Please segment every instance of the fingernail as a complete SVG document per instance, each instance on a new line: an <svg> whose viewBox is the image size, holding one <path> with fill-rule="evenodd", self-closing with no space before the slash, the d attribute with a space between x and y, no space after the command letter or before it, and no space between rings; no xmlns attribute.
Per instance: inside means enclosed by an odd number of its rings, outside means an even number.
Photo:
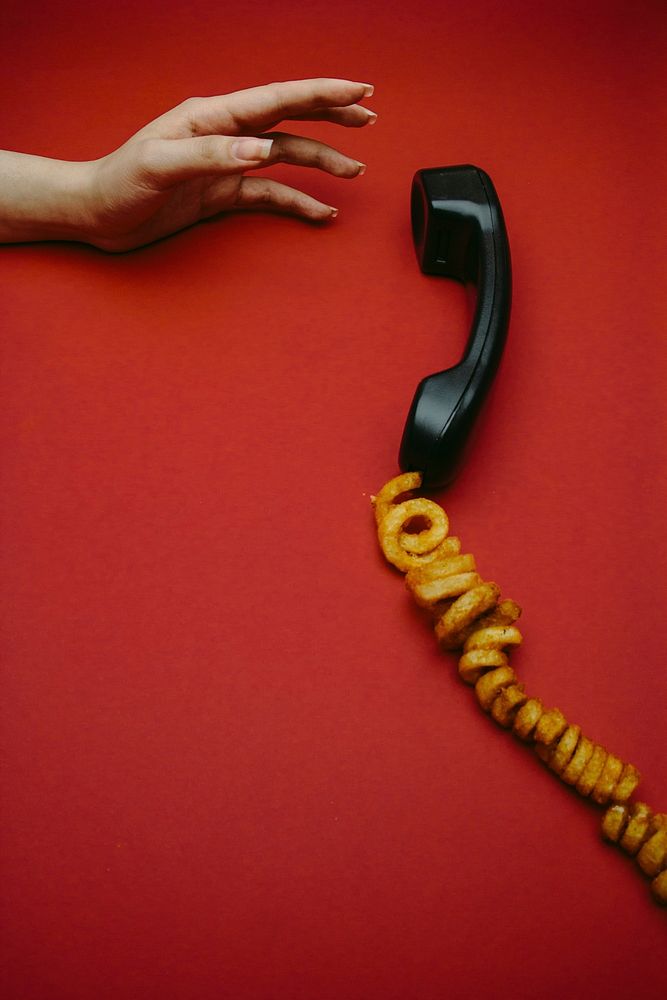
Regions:
<svg viewBox="0 0 667 1000"><path fill-rule="evenodd" d="M359 162L358 163L358 167L359 167L357 176L360 176L364 174L366 170L366 164Z"/></svg>
<svg viewBox="0 0 667 1000"><path fill-rule="evenodd" d="M331 218L335 218L338 216L339 212L338 208L330 207Z"/></svg>
<svg viewBox="0 0 667 1000"><path fill-rule="evenodd" d="M376 123L378 115L376 113L369 111L366 109L368 112L368 119L367 124L372 125Z"/></svg>
<svg viewBox="0 0 667 1000"><path fill-rule="evenodd" d="M374 86L370 84L363 84L364 88L364 96L368 97L373 95L374 91Z"/></svg>
<svg viewBox="0 0 667 1000"><path fill-rule="evenodd" d="M266 159L270 154L274 140L245 137L233 141L231 148L232 155L239 160L250 161L254 161Z"/></svg>

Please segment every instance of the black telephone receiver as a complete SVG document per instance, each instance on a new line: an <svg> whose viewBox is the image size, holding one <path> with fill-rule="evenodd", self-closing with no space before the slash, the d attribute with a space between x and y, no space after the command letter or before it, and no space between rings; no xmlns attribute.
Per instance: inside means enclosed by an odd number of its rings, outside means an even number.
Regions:
<svg viewBox="0 0 667 1000"><path fill-rule="evenodd" d="M424 487L440 488L452 482L460 466L467 440L489 390L500 361L507 334L511 301L511 266L508 240L499 200L489 176L477 166L465 165L419 170L412 181L411 210L413 237L419 264L423 273L445 276L472 286L476 300L469 339L462 360L453 367L424 378L417 388L408 416L400 448L399 463L402 471L422 471Z"/></svg>

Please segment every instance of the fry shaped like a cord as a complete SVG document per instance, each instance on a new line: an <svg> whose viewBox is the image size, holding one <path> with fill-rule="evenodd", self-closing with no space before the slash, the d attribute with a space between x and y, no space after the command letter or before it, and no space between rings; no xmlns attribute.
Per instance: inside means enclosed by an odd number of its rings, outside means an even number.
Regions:
<svg viewBox="0 0 667 1000"><path fill-rule="evenodd" d="M634 857L640 869L652 879L651 890L656 902L667 905L667 814L661 813L653 814L649 806L641 801L630 805L616 803L608 808L602 820L602 834L604 838L619 845L625 852Z"/></svg>
<svg viewBox="0 0 667 1000"><path fill-rule="evenodd" d="M377 523L379 524L390 509L402 497L406 499L411 498L414 490L421 486L422 476L420 472L404 473L395 477L384 485L377 495L371 497Z"/></svg>
<svg viewBox="0 0 667 1000"><path fill-rule="evenodd" d="M638 865L653 879L652 890L657 901L667 901L667 814L653 815L646 804L625 805L640 781L639 771L584 735L578 725L570 725L560 708L545 708L539 698L527 696L508 661L509 649L522 643L522 636L514 624L522 611L513 601L501 600L499 586L480 577L473 555L461 553L460 539L448 536L449 524L446 513L430 501L406 496L421 482L415 473L394 478L374 499L379 539L386 558L406 574L406 584L417 604L430 610L435 622L435 634L443 650L462 650L457 664L461 680L474 686L479 706L498 723L524 741L533 743L537 755L566 783L575 787L577 792L601 805L612 802L603 819L603 836L637 858Z"/></svg>
<svg viewBox="0 0 667 1000"><path fill-rule="evenodd" d="M444 555L450 555L446 542L449 528L449 524L447 516L441 507L431 501L416 497L390 507L378 525L378 536L381 547L386 559L400 570L406 572L415 567L435 560ZM418 533L410 533L407 529L418 519L424 520L428 526Z"/></svg>

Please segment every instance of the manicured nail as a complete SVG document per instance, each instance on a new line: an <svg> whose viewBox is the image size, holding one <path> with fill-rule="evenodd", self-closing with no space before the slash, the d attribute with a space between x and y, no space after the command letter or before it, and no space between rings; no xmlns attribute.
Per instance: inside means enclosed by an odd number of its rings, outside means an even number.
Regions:
<svg viewBox="0 0 667 1000"><path fill-rule="evenodd" d="M364 174L366 170L366 164L359 162L358 163L358 167L359 167L357 176L360 176Z"/></svg>
<svg viewBox="0 0 667 1000"><path fill-rule="evenodd" d="M376 123L378 115L372 111L368 111L368 109L364 109L367 110L368 115L368 119L367 124L372 125Z"/></svg>
<svg viewBox="0 0 667 1000"><path fill-rule="evenodd" d="M330 207L330 216L331 218L335 218L338 216L339 212L338 208Z"/></svg>
<svg viewBox="0 0 667 1000"><path fill-rule="evenodd" d="M245 137L233 141L231 148L232 155L239 160L250 161L265 160L270 154L274 140Z"/></svg>

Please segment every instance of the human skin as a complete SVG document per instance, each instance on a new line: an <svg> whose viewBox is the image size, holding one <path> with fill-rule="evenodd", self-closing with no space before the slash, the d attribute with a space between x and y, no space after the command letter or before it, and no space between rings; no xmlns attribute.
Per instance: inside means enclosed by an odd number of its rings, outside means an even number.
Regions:
<svg viewBox="0 0 667 1000"><path fill-rule="evenodd" d="M188 99L142 128L117 150L91 161L63 161L18 152L0 151L0 243L45 240L71 240L85 242L108 252L121 252L140 247L225 211L262 210L291 214L317 223L335 218L337 210L291 187L256 172L277 162L317 168L343 179L362 175L366 165L317 140L274 129L280 122L320 120L355 129L374 123L377 116L358 102L374 93L371 84L324 78L274 83L219 96Z"/></svg>

